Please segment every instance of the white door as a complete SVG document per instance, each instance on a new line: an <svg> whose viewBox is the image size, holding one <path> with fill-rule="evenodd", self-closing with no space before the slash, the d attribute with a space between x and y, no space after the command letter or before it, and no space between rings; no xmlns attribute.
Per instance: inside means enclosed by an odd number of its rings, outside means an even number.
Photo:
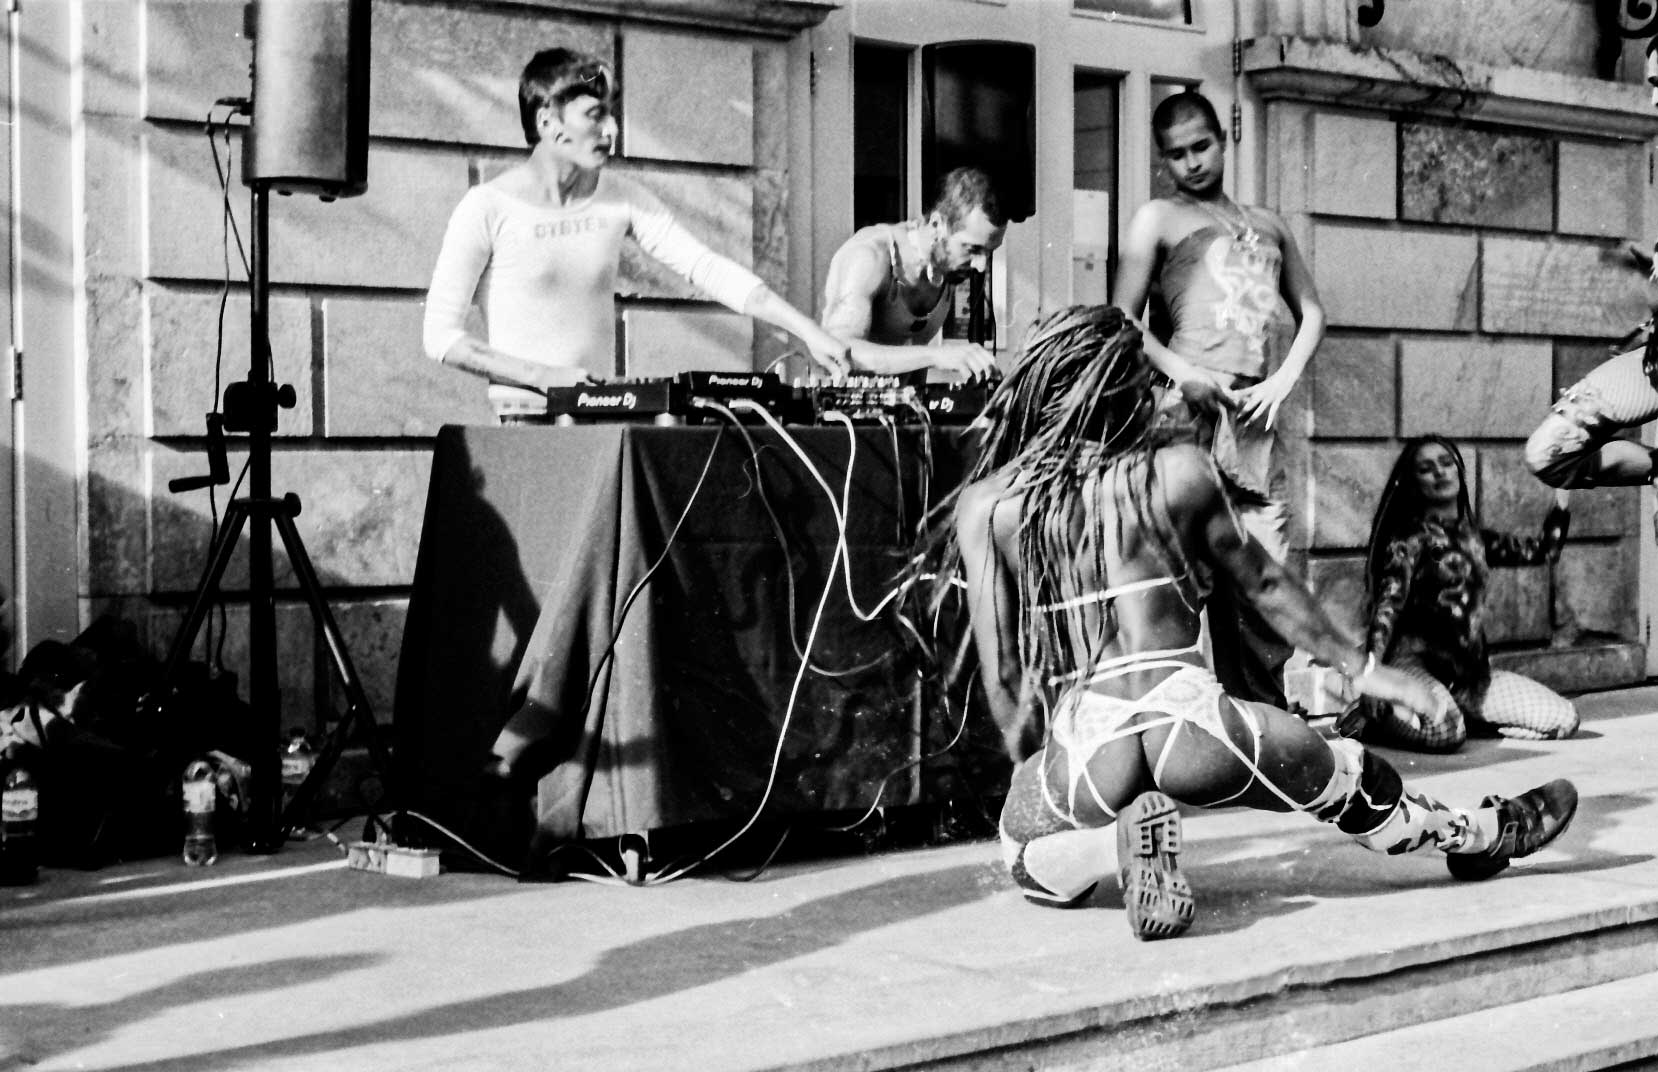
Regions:
<svg viewBox="0 0 1658 1072"><path fill-rule="evenodd" d="M0 115L4 116L6 135L0 142L0 175L5 179L0 188L0 396L5 399L4 412L0 414L0 599L0 666L14 670L21 656L13 642L17 635L18 598L14 483L18 466L14 425L16 408L13 370L18 352L16 329L16 220L14 190L18 179L14 167L19 108L13 93L13 24L15 12L0 21Z"/></svg>
<svg viewBox="0 0 1658 1072"><path fill-rule="evenodd" d="M74 257L79 241L75 218L73 146L77 120L73 110L81 58L76 44L81 5L50 2L18 4L7 17L7 111L10 122L6 165L8 238L6 324L0 339L23 372L15 377L9 361L0 374L9 409L1 431L7 459L0 489L5 544L0 583L8 586L6 613L14 630L7 659L18 660L40 639L72 640L79 628L81 530L78 505L81 464L75 449L80 425L75 404L79 345L75 327L77 282Z"/></svg>

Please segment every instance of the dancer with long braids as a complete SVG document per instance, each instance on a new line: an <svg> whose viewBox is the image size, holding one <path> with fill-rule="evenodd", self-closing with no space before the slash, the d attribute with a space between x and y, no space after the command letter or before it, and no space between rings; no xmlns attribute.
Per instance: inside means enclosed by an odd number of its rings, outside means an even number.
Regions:
<svg viewBox="0 0 1658 1072"><path fill-rule="evenodd" d="M1324 738L1282 708L1229 698L1204 662L1199 648L1200 568L1222 572L1290 639L1342 673L1353 691L1395 702L1428 705L1429 689L1414 677L1366 662L1292 572L1239 526L1209 454L1189 442L1161 442L1148 432L1153 405L1139 330L1114 307L1072 307L1038 321L990 404L993 421L980 455L953 503L953 523L941 525L911 566L917 575L937 569L936 599L942 599L960 568L985 691L1016 767L1000 823L1005 860L1026 897L1039 904L1074 907L1118 864L1131 928L1142 939L1182 933L1193 919L1194 896L1178 865L1180 830L1176 803L1308 812L1377 851L1395 854L1431 847L1444 851L1457 879L1486 879L1560 835L1575 813L1577 793L1569 781L1556 780L1511 799L1489 797L1475 809L1452 807L1404 785L1393 767L1352 740Z"/></svg>

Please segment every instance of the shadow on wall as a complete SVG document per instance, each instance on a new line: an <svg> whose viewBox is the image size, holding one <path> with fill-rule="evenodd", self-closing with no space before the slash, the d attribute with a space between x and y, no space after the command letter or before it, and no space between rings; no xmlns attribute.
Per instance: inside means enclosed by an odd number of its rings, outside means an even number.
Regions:
<svg viewBox="0 0 1658 1072"><path fill-rule="evenodd" d="M378 724L389 726L393 717L399 657L423 518L424 495L414 499L385 493L408 484L409 473L387 475L384 451L333 457L311 454L285 456L278 450L273 461L273 493L296 493L303 507L294 523ZM134 622L145 647L159 659L166 657L208 567L215 517L222 520L232 485L171 495L158 471L153 499L109 475L90 476L88 523L94 531L93 591L85 611L89 619L110 614ZM291 567L279 532L270 526L276 605L276 646L283 725L314 731L347 707L326 644ZM498 706L502 706L539 608L518 565L518 549L503 526L483 523L492 509L480 499L470 514L491 537L489 553L499 585L472 621L442 623L463 658L496 668ZM262 521L247 521L218 587L221 596L196 635L191 657L236 674L239 694L247 699L250 661L247 592L251 532ZM155 468L190 473L207 469L202 454L149 445L157 456ZM313 463L309 480L292 472L294 461ZM230 455L232 481L242 472L243 455ZM408 452L400 452L388 468L406 465ZM421 476L429 464L429 450L421 455Z"/></svg>

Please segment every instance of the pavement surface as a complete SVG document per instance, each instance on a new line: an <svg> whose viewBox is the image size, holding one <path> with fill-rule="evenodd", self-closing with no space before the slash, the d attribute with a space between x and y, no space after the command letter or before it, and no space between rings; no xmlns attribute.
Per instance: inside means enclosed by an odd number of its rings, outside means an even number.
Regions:
<svg viewBox="0 0 1658 1072"><path fill-rule="evenodd" d="M1566 743L1477 739L1453 757L1386 752L1410 781L1454 803L1474 804L1486 793L1514 794L1557 775L1574 779L1583 797L1576 824L1555 845L1484 885L1451 882L1438 853L1381 858L1308 818L1236 811L1186 812L1186 870L1198 897L1197 923L1179 940L1141 944L1130 935L1114 888L1069 913L1030 906L1012 889L993 841L777 865L749 883L701 873L647 888L576 881L532 885L481 872L414 880L347 870L340 850L320 838L265 857L226 853L212 869L187 868L170 858L86 872L46 871L36 886L0 890L0 1070L424 1070L883 1068L1261 995L1275 990L1515 945L1602 924L1658 920L1658 688L1642 687L1579 697L1584 730Z"/></svg>

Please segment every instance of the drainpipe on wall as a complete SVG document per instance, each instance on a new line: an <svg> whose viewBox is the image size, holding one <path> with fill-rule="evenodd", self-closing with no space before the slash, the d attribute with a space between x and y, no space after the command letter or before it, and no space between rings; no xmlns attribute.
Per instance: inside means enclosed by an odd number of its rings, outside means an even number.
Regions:
<svg viewBox="0 0 1658 1072"><path fill-rule="evenodd" d="M1231 67L1232 77L1231 133L1233 166L1229 168L1233 189L1232 195L1236 200L1238 193L1240 167L1236 166L1239 161L1237 150L1241 142L1243 130L1241 101L1244 40L1242 34L1241 0L1232 0Z"/></svg>

